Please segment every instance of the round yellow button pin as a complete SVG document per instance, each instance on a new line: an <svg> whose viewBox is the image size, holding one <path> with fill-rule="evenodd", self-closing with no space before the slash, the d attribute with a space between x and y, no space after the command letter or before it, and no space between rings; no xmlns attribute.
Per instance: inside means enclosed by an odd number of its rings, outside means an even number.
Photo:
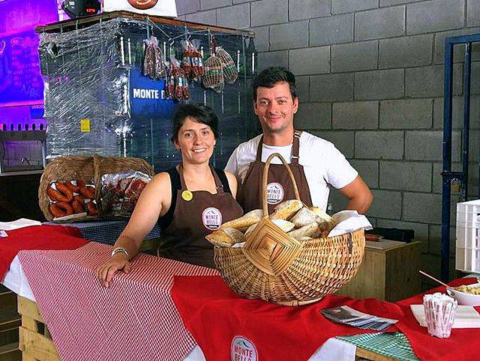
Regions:
<svg viewBox="0 0 480 361"><path fill-rule="evenodd" d="M186 190L182 192L182 198L186 201L191 201L193 199L193 195L191 191Z"/></svg>

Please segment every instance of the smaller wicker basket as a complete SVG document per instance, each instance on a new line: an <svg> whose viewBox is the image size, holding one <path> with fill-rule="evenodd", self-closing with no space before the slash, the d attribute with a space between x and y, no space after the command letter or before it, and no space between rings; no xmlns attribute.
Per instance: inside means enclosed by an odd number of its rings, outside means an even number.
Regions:
<svg viewBox="0 0 480 361"><path fill-rule="evenodd" d="M352 233L326 238L321 238L304 241L298 241L285 233L269 219L266 191L269 165L274 157L280 158L288 172L293 184L296 198L300 200L298 189L293 174L288 165L281 155L274 153L268 158L263 171L263 208L264 216L262 220L246 238L245 246L238 248L226 248L214 247L214 257L216 266L225 282L237 293L248 298L260 298L267 301L290 306L296 306L316 302L326 295L334 293L348 282L356 273L363 259L365 243L364 229L360 229Z"/></svg>
<svg viewBox="0 0 480 361"><path fill-rule="evenodd" d="M95 154L92 156L64 156L56 158L46 166L41 178L38 192L39 206L44 215L47 220L51 221L53 218L48 209L50 201L47 195L47 189L51 183L56 181L81 180L88 184L95 184L95 199L99 205L101 186L101 178L103 174L117 173L129 170L139 171L151 176L155 174L152 167L144 160L139 158L125 157L108 157ZM70 221L81 221L86 219L74 218ZM87 219L94 219L91 217L87 217ZM99 217L102 218L101 212Z"/></svg>

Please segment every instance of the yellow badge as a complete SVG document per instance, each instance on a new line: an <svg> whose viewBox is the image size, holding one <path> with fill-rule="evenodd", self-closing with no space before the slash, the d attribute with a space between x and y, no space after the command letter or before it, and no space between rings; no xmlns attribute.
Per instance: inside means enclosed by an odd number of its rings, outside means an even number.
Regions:
<svg viewBox="0 0 480 361"><path fill-rule="evenodd" d="M90 119L81 119L80 122L80 128L81 132L90 132Z"/></svg>
<svg viewBox="0 0 480 361"><path fill-rule="evenodd" d="M191 201L193 199L193 195L191 191L186 190L182 192L182 198L186 201Z"/></svg>

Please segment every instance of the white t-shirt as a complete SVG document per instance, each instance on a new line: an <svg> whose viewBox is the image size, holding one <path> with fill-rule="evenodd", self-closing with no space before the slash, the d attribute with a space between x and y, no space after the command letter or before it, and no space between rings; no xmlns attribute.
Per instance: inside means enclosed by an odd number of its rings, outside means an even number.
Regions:
<svg viewBox="0 0 480 361"><path fill-rule="evenodd" d="M309 187L313 205L326 210L329 193L329 184L336 188L342 188L350 183L357 177L358 173L349 163L341 152L330 142L310 134L302 131L300 139L299 164L303 165L305 174ZM230 157L225 169L238 176L243 182L250 163L255 161L257 151L261 136L261 135L239 145ZM278 152L286 159L287 163L291 162L293 144L286 146L270 146L263 144L262 158L262 162L266 162L267 158L273 153ZM272 164L281 164L280 159L276 158L272 161Z"/></svg>

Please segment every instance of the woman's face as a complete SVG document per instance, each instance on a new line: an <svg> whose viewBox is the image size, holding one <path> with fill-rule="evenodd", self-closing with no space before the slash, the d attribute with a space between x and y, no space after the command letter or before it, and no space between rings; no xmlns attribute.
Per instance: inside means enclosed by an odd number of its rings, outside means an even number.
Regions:
<svg viewBox="0 0 480 361"><path fill-rule="evenodd" d="M188 117L185 120L183 125L179 130L177 139L174 143L176 148L181 151L184 162L195 164L201 164L209 161L213 153L216 142L214 134L210 126L196 121L195 118Z"/></svg>

